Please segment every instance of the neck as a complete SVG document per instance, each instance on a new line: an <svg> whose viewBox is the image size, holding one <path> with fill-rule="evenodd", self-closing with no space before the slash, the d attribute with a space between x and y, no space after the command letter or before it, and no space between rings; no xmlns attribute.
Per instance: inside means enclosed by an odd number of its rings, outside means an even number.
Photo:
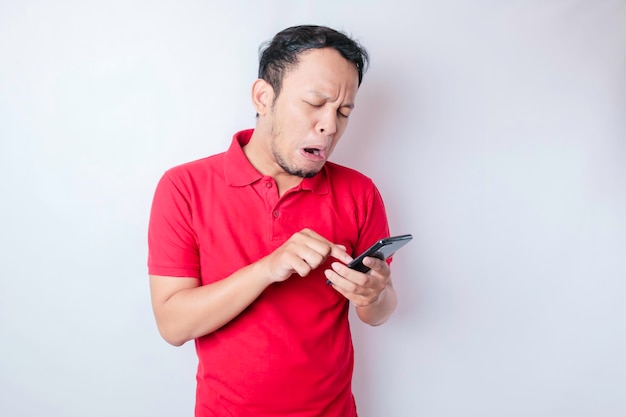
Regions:
<svg viewBox="0 0 626 417"><path fill-rule="evenodd" d="M272 177L276 183L280 197L290 189L296 186L302 181L301 177L292 175L284 171L282 167L276 163L269 145L270 141L263 138L258 130L255 130L249 142L243 148L244 153L249 161L256 170L262 175Z"/></svg>

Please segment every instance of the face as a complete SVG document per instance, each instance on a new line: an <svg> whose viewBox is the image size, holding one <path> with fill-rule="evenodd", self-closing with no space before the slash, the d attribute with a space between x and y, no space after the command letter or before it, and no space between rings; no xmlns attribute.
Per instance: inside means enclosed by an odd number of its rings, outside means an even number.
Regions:
<svg viewBox="0 0 626 417"><path fill-rule="evenodd" d="M279 96L274 101L267 113L271 139L270 146L274 161L287 174L299 177L311 177L320 171L333 150L348 124L348 119L353 108L358 86L358 74L355 65L348 61L332 48L310 50L302 54L297 65L285 74Z"/></svg>

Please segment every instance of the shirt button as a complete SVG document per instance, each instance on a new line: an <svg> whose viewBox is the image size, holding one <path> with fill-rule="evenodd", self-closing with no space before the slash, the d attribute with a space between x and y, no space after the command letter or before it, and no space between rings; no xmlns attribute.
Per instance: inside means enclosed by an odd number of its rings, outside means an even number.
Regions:
<svg viewBox="0 0 626 417"><path fill-rule="evenodd" d="M266 182L265 186L267 187L265 188L270 188L272 187L272 183L270 182Z"/></svg>
<svg viewBox="0 0 626 417"><path fill-rule="evenodd" d="M273 212L273 216L276 218L280 217L279 216L279 211L277 210Z"/></svg>

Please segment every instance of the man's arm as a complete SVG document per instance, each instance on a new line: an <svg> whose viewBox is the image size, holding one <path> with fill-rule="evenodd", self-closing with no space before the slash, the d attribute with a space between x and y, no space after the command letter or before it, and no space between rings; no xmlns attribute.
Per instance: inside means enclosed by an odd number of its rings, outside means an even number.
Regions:
<svg viewBox="0 0 626 417"><path fill-rule="evenodd" d="M387 321L396 308L398 298L392 285L390 267L385 261L372 257L365 257L363 264L371 268L369 272L363 273L353 270L340 263L335 262L331 265L332 270L325 270L326 277L332 282L334 288L348 299L355 305L358 317L364 322L373 326L379 325Z"/></svg>
<svg viewBox="0 0 626 417"><path fill-rule="evenodd" d="M351 258L341 246L333 244L315 232L305 229L295 234L276 250L264 258L239 270L225 279L203 286L198 279L150 275L150 282L152 306L160 333L167 342L179 346L190 340L213 332L236 317L260 295L266 287L275 282L286 281L293 273L304 277L324 262L327 257L331 256L344 262L349 262Z"/></svg>
<svg viewBox="0 0 626 417"><path fill-rule="evenodd" d="M154 313L159 331L164 339L172 345L179 346L190 340L212 332L233 319L255 300L270 283L267 277L263 272L261 263L255 263L238 271L227 278L205 286L201 286L199 279L150 275L150 281L151 299Z"/></svg>

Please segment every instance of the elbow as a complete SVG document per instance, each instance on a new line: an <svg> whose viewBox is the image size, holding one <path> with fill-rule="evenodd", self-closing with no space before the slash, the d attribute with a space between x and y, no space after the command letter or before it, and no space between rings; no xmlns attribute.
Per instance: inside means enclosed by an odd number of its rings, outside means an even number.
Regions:
<svg viewBox="0 0 626 417"><path fill-rule="evenodd" d="M383 324L388 320L391 315L391 313L389 313L381 317L377 316L372 316L365 314L358 314L359 317L362 322L372 327L377 327Z"/></svg>
<svg viewBox="0 0 626 417"><path fill-rule="evenodd" d="M383 318L385 319L370 322L366 322L369 326L373 327L377 327L385 323L388 319L388 317Z"/></svg>
<svg viewBox="0 0 626 417"><path fill-rule="evenodd" d="M191 339L190 337L186 337L179 332L174 329L169 328L165 325L159 324L157 327L162 338L169 344L173 346L177 347L181 346Z"/></svg>
<svg viewBox="0 0 626 417"><path fill-rule="evenodd" d="M169 344L173 346L178 347L182 346L183 344L187 342L187 340L178 338L167 337L162 335L163 339Z"/></svg>

